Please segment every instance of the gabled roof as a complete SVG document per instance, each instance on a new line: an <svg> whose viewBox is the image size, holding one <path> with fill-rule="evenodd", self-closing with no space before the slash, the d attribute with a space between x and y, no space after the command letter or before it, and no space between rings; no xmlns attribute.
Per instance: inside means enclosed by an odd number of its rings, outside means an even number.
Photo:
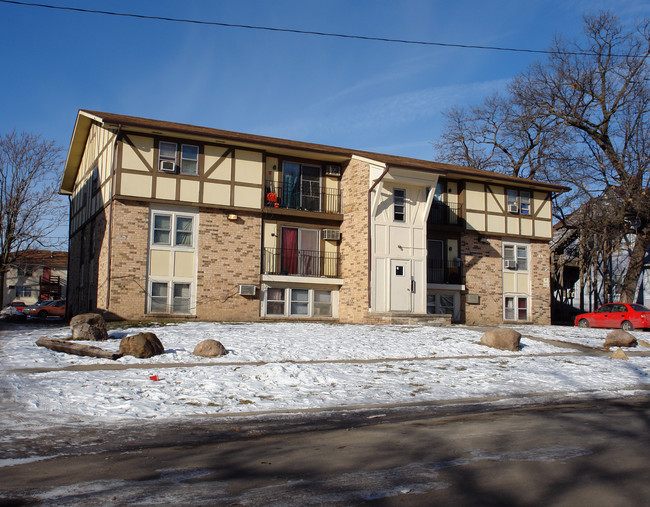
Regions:
<svg viewBox="0 0 650 507"><path fill-rule="evenodd" d="M71 193L88 135L93 121L117 129L140 131L144 133L168 133L191 137L197 137L210 141L250 147L266 150L289 150L324 155L339 161L349 160L353 156L368 158L384 164L418 170L430 171L443 174L473 177L478 179L524 186L560 193L570 189L564 186L505 175L469 167L365 151L243 133L124 115L86 110L79 110L65 166L60 192L66 194Z"/></svg>

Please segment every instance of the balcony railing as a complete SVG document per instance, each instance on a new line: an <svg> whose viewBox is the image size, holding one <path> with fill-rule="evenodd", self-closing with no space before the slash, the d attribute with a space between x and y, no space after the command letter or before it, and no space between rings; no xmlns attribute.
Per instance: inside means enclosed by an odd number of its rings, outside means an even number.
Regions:
<svg viewBox="0 0 650 507"><path fill-rule="evenodd" d="M427 283L446 284L462 284L462 266L460 260L446 262L429 260L427 264Z"/></svg>
<svg viewBox="0 0 650 507"><path fill-rule="evenodd" d="M284 185L273 182L267 182L265 189L265 205L271 207L337 214L341 212L341 191L336 189L326 188L314 181L305 181L300 184L290 185Z"/></svg>
<svg viewBox="0 0 650 507"><path fill-rule="evenodd" d="M53 276L47 277L39 276L39 283L40 299L59 299L62 294L62 288L61 281L59 276Z"/></svg>
<svg viewBox="0 0 650 507"><path fill-rule="evenodd" d="M308 250L275 248L264 248L263 269L264 274L338 278L340 271L340 263L338 254L334 253L325 253L317 251Z"/></svg>
<svg viewBox="0 0 650 507"><path fill-rule="evenodd" d="M445 203L434 201L432 204L429 214L428 221L429 224L444 225L460 225L461 223L460 219L461 209L461 205L456 203Z"/></svg>

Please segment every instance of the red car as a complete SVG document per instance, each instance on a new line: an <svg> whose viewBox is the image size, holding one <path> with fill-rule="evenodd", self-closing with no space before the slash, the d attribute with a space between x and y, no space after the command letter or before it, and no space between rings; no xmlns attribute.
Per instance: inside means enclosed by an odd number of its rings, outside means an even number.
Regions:
<svg viewBox="0 0 650 507"><path fill-rule="evenodd" d="M66 310L66 300L49 300L41 303L24 309L23 313L28 316L34 316L43 319L51 316L64 317Z"/></svg>
<svg viewBox="0 0 650 507"><path fill-rule="evenodd" d="M578 315L575 319L575 326L586 328L590 327L619 328L628 331L636 329L650 329L650 309L638 304L614 303L610 303L602 306L594 312Z"/></svg>

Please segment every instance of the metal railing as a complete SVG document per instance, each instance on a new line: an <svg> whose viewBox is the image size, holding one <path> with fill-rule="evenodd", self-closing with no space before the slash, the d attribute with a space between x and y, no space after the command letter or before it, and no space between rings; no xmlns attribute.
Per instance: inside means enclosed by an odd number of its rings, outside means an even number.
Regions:
<svg viewBox="0 0 650 507"><path fill-rule="evenodd" d="M439 225L460 225L461 221L460 217L462 206L456 203L445 203L434 201L429 212L428 223Z"/></svg>
<svg viewBox="0 0 650 507"><path fill-rule="evenodd" d="M311 181L305 181L301 183L293 185L284 185L273 182L267 182L265 188L265 205L271 207L301 210L325 213L341 213L341 190L322 187L319 182Z"/></svg>
<svg viewBox="0 0 650 507"><path fill-rule="evenodd" d="M460 261L452 261L446 262L429 260L427 263L427 283L450 284L462 284L462 266Z"/></svg>
<svg viewBox="0 0 650 507"><path fill-rule="evenodd" d="M264 248L262 264L264 274L338 278L340 271L340 259L338 254L334 253L326 253L310 250L275 248Z"/></svg>

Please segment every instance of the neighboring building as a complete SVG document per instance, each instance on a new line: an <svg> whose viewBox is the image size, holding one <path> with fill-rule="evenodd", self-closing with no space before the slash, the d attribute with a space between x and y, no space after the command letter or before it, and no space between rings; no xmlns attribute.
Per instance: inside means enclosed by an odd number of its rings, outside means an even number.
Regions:
<svg viewBox="0 0 650 507"><path fill-rule="evenodd" d="M396 316L442 314L467 324L498 324L504 322L550 323L549 241L552 236L551 194L566 188L460 166L93 111L78 112L60 191L71 196L70 223L71 288L68 306L73 314L90 310L105 311L109 317L136 318L172 315L211 320L247 320L283 318L325 319L353 323L389 321Z"/></svg>
<svg viewBox="0 0 650 507"><path fill-rule="evenodd" d="M635 233L630 233L615 241L608 241L605 248L597 248L604 240L577 227L571 215L567 220L570 226L556 225L551 246L552 286L552 322L561 322L572 321L577 313L591 312L606 303L616 302L620 301L622 283L627 270L635 239ZM646 306L650 305L650 247L644 257L644 266L637 281L634 302Z"/></svg>
<svg viewBox="0 0 650 507"><path fill-rule="evenodd" d="M15 301L21 301L29 305L42 300L65 298L66 294L68 253L59 251L26 250L13 255L5 276L5 284L3 288L3 301L5 305Z"/></svg>

